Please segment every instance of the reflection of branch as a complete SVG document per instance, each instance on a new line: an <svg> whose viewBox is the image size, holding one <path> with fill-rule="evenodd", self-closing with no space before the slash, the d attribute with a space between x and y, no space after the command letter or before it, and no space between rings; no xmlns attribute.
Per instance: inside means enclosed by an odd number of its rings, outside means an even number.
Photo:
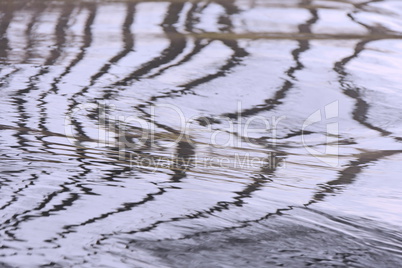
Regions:
<svg viewBox="0 0 402 268"><path fill-rule="evenodd" d="M24 32L27 43L24 48L25 54L24 58L21 63L25 65L32 56L32 49L34 44L32 36L32 31L34 26L38 21L38 19L45 8L45 4L41 3L36 6L34 11L26 27ZM3 16L0 21L0 62L3 58L5 63L8 58L8 51L9 51L7 35L6 34L10 23L13 17L14 10L10 8L2 8L1 6L2 2L0 4L0 10L7 10L3 14ZM8 79L14 75L23 68L13 66L14 70L0 78L0 88L8 84ZM6 3L7 1L3 2Z"/></svg>
<svg viewBox="0 0 402 268"><path fill-rule="evenodd" d="M322 188L314 195L312 199L307 205L309 205L323 200L329 194L333 195L337 193L347 186L353 183L361 172L363 172L364 168L368 166L368 164L379 161L380 159L397 154L402 153L402 150L384 150L380 151L368 152L360 154L358 158L354 160L349 163L347 168L339 172L339 175L337 179L328 182L318 187Z"/></svg>
<svg viewBox="0 0 402 268"><path fill-rule="evenodd" d="M127 77L120 81L115 83L115 85L122 83L124 84L136 77L144 75L153 69L160 66L161 64L169 62L175 58L181 53L185 46L185 40L183 36L179 41L171 39L171 43L169 48L162 52L162 57L158 57L144 65L139 69L132 73ZM131 210L131 209L154 199L155 196L165 194L165 189L170 187L161 187L159 192L152 194L148 194L146 198L140 202L132 203L126 203L120 208L114 211L106 213L77 225L65 226L66 231L59 235L62 235L71 232L73 227L82 226L105 218L109 216ZM169 38L169 32L176 32L173 25L177 22L178 16L182 10L183 4L176 4L174 3L170 5L168 13L162 25ZM125 49L120 54L112 59L118 60L131 50L132 42L128 42L126 37L126 42ZM179 143L178 152L178 157L185 157L190 153L186 150L185 144ZM92 77L91 86L95 80L103 74L107 72L110 65L105 65L98 73ZM167 126L153 122L154 124L167 130L175 134L177 131ZM172 180L177 181L181 180L175 174L172 178ZM131 19L127 25L124 30L128 29L132 22ZM150 120L150 115L144 112L145 117ZM129 11L127 16L134 16ZM130 32L124 31L125 36ZM122 172L127 172L124 168ZM116 175L116 172L111 172L115 175ZM185 174L180 173L183 177ZM93 120L97 118L93 116ZM102 178L106 180L106 177Z"/></svg>
<svg viewBox="0 0 402 268"><path fill-rule="evenodd" d="M46 126L49 115L46 108L48 103L45 99L49 94L58 92L58 85L62 78L70 72L72 68L82 61L86 53L87 48L89 48L92 42L92 33L91 28L95 18L96 12L95 4L88 4L89 14L86 21L84 31L83 43L79 50L81 51L76 56L59 76L54 78L52 83L50 84L51 89L41 94L38 100L39 105L40 109L39 129L44 133L49 132L47 126ZM65 36L65 29L66 25L62 26L64 27L59 27L61 32L59 35L61 39L61 35ZM80 130L80 125L73 126L80 131L77 131L83 133L82 127ZM44 136L37 138L44 144L43 138ZM71 112L74 107L70 106L69 112ZM83 137L90 139L84 133Z"/></svg>
<svg viewBox="0 0 402 268"><path fill-rule="evenodd" d="M43 76L49 72L47 65L52 65L60 57L66 42L66 34L65 30L68 24L68 21L71 15L74 7L70 4L65 4L63 11L60 15L56 24L55 31L56 40L54 47L50 52L43 64L43 68L40 68L39 72L29 77L28 80L27 86L23 89L17 91L13 98L13 102L17 110L19 117L17 124L19 129L23 129L26 128L26 123L31 116L26 112L27 108L25 106L27 102L25 98L30 92L38 89L37 81ZM21 131L17 131L14 135L17 139L20 146L19 149L25 151L29 151L27 141L29 140L24 137L25 132ZM26 30L26 34L31 32L33 25L36 21L31 21L28 26Z"/></svg>
<svg viewBox="0 0 402 268"><path fill-rule="evenodd" d="M176 24L179 19L179 15L183 9L184 5L183 3L171 3L169 6L166 17L165 18L161 25L163 29L167 39L169 39L170 44L160 55L156 57L144 64L138 69L134 71L124 78L119 81L115 82L112 86L125 86L129 85L132 80L138 79L147 74L152 70L162 65L170 62L183 52L186 46L186 38L182 35L178 33L174 25ZM175 33L177 33L175 37L170 36Z"/></svg>
<svg viewBox="0 0 402 268"><path fill-rule="evenodd" d="M338 80L342 90L345 95L352 98L356 100L355 108L352 113L353 119L368 128L376 131L380 133L384 136L388 136L392 134L392 133L380 127L374 125L367 121L367 116L370 104L362 98L361 93L362 88L359 87L353 84L354 83L346 79L349 74L346 70L346 65L352 60L358 57L361 52L365 49L365 45L372 41L366 40L361 40L355 47L353 55L347 57L335 63L333 69L338 75ZM395 140L399 141L400 139L398 136Z"/></svg>
<svg viewBox="0 0 402 268"><path fill-rule="evenodd" d="M357 13L361 10L365 8L364 7L372 3L381 2L383 2L383 0L371 0L366 2L358 3L354 4L355 10L352 12L347 13L347 16L354 22L362 26L368 30L370 34L381 34L388 33L391 31L387 29L386 28L377 26L378 27L374 27L364 23L357 20L357 19L352 15Z"/></svg>
<svg viewBox="0 0 402 268"><path fill-rule="evenodd" d="M72 205L80 196L76 193L71 193L66 199L62 200L60 205L54 205L53 208L46 211L41 211L40 215L29 215L34 211L40 211L60 193L69 192L71 191L66 185L75 183L75 181L71 182L72 177L69 182L66 182L59 186L61 189L46 196L35 208L26 210L19 214L15 214L12 221L8 220L8 224L13 227L6 232L9 236L14 238L13 231L17 230L19 225L23 222L27 222L29 219L38 217L49 216L49 212L62 210L66 207ZM18 148L25 151L29 151L30 145L26 142L28 141L24 136L26 133L22 130L27 128L26 123L30 117L26 111L25 103L27 102L23 97L32 91L38 88L37 82L41 77L49 72L49 68L42 68L38 73L28 78L30 79L27 87L18 91L13 100L16 106L19 115L18 130L14 135L17 139L19 144ZM74 7L71 3L66 2L56 24L55 31L56 40L54 48L50 52L42 65L53 65L60 57L66 42L66 29ZM77 186L82 191L91 195L91 192L88 188L81 186ZM44 142L39 138L41 140L46 152L48 148L47 143ZM46 133L47 129L42 125L41 126L42 133ZM83 175L91 171L84 167ZM0 229L5 229L9 226L6 225Z"/></svg>
<svg viewBox="0 0 402 268"><path fill-rule="evenodd" d="M249 117L257 114L261 112L265 112L273 109L282 104L284 104L282 100L286 98L288 91L293 88L294 84L291 80L296 80L294 73L303 69L305 67L300 60L300 55L310 49L309 40L303 39L298 39L298 48L294 49L292 52L293 59L296 65L291 67L285 72L289 78L289 80L285 80L283 84L278 91L276 91L273 97L265 100L262 104L255 105L254 107L244 110L238 113L226 113L222 115L234 119L235 119L239 116L244 117ZM313 9L310 9L311 18L304 23L300 24L298 27L300 34L310 34L312 25L318 21L318 17L317 10Z"/></svg>
<svg viewBox="0 0 402 268"><path fill-rule="evenodd" d="M9 46L8 39L6 34L9 26L14 16L14 12L19 9L26 4L27 4L27 2L21 1L10 1L4 0L0 2L0 8L2 15L0 18L0 60L6 60L8 57L8 52L10 48ZM29 24L28 27L29 29Z"/></svg>
<svg viewBox="0 0 402 268"><path fill-rule="evenodd" d="M243 58L249 55L247 51L238 45L238 40L230 40L215 38L216 40L220 40L223 44L230 48L233 52L232 56L227 60L225 64L218 69L214 74L207 75L184 84L179 85L180 90L172 90L168 92L158 96L154 96L150 98L150 103L154 102L158 99L163 98L167 98L178 97L195 87L209 82L213 80L226 75L230 70L239 65ZM217 0L217 3L222 5L226 11L226 15L225 20L220 21L225 27L226 31L231 32L232 30L232 24L229 16L237 12L238 12L238 8L230 1L223 1ZM196 38L196 47L193 49L200 51L202 47L201 48L199 44L204 40L209 38L200 38ZM174 39L179 37L183 38L184 35L175 33L175 31L171 31L172 35L169 37ZM184 60L179 63L181 64L189 60L189 55L193 56L195 52L191 52ZM188 15L192 18L193 14ZM194 11L192 8L190 11Z"/></svg>
<svg viewBox="0 0 402 268"><path fill-rule="evenodd" d="M339 75L339 82L342 87L344 94L352 98L356 99L356 103L355 108L353 112L353 119L365 126L376 131L380 132L382 135L387 136L391 135L392 133L388 131L377 126L375 126L368 122L367 119L368 110L370 106L361 96L360 91L363 89L356 86L345 78L349 75L346 70L345 65L354 59L358 57L360 53L364 50L365 45L370 42L376 40L375 37L370 40L363 40L358 43L355 48L354 54L348 57L341 60L334 65L334 69ZM390 34L388 29L377 27L370 26L356 20L351 13L347 13L348 17L352 19L355 22L363 26L369 31L371 35L384 35ZM376 2L381 2L384 0L372 0L354 5L356 9L360 9L366 5ZM393 138L398 141L402 141L401 137ZM352 13L356 13L359 11L355 11ZM398 38L402 38L399 34Z"/></svg>

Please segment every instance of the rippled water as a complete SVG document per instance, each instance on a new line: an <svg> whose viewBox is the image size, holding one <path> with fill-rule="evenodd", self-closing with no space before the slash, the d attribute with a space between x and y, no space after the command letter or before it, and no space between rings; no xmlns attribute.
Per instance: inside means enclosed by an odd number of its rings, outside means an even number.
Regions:
<svg viewBox="0 0 402 268"><path fill-rule="evenodd" d="M79 1L1 0L0 5L0 151L2 164L0 168L0 267L279 267L399 267L402 261L402 116L401 72L402 68L402 1L226 0L200 1Z"/></svg>

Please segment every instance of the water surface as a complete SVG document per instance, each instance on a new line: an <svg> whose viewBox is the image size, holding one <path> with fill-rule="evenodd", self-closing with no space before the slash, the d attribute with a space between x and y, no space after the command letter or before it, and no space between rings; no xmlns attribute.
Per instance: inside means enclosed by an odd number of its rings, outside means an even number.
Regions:
<svg viewBox="0 0 402 268"><path fill-rule="evenodd" d="M386 0L303 1L245 0L183 1L42 1L2 0L0 4L0 252L0 265L7 267L274 267L399 267L402 260L402 166L402 94L400 90L402 63L402 2Z"/></svg>

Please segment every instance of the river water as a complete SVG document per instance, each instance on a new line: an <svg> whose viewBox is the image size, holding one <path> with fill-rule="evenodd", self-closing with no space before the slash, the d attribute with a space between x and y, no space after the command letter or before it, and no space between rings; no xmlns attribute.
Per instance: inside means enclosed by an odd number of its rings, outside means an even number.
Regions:
<svg viewBox="0 0 402 268"><path fill-rule="evenodd" d="M11 267L400 267L402 260L402 77L402 1L322 0L253 0L89 1L0 0L0 266Z"/></svg>

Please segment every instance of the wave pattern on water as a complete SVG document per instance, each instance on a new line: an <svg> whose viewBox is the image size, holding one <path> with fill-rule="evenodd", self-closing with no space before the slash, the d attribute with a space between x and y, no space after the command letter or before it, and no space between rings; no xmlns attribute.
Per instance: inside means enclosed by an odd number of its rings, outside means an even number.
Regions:
<svg viewBox="0 0 402 268"><path fill-rule="evenodd" d="M263 267L270 265L364 267L397 267L402 255L402 197L399 163L402 157L400 72L402 65L402 6L398 1L374 0L317 1L313 0L287 1L230 0L196 1L41 1L3 0L0 4L0 155L2 162L0 173L0 266L86 266L195 267L255 265ZM339 154L324 155L323 161L311 156L305 147L322 152L328 139L326 127L335 120L339 126L338 144ZM317 111L324 111L328 104L337 102L337 116L301 130L307 118ZM183 121L187 123L189 134L183 137ZM152 130L152 139L142 137ZM221 146L212 147L211 138Z"/></svg>

